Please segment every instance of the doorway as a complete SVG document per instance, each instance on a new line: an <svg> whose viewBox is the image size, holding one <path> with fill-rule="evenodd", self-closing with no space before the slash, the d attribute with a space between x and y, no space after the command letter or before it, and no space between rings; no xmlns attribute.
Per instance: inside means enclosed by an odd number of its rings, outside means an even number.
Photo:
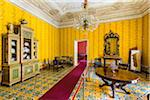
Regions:
<svg viewBox="0 0 150 100"><path fill-rule="evenodd" d="M74 47L74 63L76 67L80 62L87 62L87 51L88 41L86 40L77 40L76 42L75 40Z"/></svg>

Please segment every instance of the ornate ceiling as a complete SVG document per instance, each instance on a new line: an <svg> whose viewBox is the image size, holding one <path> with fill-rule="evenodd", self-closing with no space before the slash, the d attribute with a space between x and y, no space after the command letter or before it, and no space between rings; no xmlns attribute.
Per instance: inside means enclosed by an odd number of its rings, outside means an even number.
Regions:
<svg viewBox="0 0 150 100"><path fill-rule="evenodd" d="M82 14L82 9L81 4L82 4L84 0L8 0L11 2L21 7L37 16L54 25L59 27L72 26L74 17L78 16L81 12ZM88 0L88 8L89 14L91 14L97 17L100 21L101 22L106 22L112 20L112 19L115 20L140 16L145 12L148 11L149 13L150 9L150 0Z"/></svg>

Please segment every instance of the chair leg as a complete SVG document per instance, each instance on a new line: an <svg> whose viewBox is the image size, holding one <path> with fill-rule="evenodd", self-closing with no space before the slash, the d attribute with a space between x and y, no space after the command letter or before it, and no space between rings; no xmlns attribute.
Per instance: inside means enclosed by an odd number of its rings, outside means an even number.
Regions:
<svg viewBox="0 0 150 100"><path fill-rule="evenodd" d="M147 100L150 100L149 97L150 99L150 94L147 94Z"/></svg>
<svg viewBox="0 0 150 100"><path fill-rule="evenodd" d="M53 67L53 72L55 69L55 64Z"/></svg>
<svg viewBox="0 0 150 100"><path fill-rule="evenodd" d="M56 69L58 73L59 70L59 66L57 64L57 68Z"/></svg>
<svg viewBox="0 0 150 100"><path fill-rule="evenodd" d="M62 64L61 68L64 69L64 66Z"/></svg>

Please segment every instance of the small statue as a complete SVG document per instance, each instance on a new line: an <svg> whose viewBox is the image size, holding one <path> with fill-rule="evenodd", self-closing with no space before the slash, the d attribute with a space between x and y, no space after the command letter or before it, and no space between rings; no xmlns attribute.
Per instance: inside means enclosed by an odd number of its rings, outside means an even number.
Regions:
<svg viewBox="0 0 150 100"><path fill-rule="evenodd" d="M112 71L114 74L117 68L118 70L118 67L115 62L116 61L113 61L110 66L112 70Z"/></svg>
<svg viewBox="0 0 150 100"><path fill-rule="evenodd" d="M14 33L14 25L12 23L8 23L7 28L8 33Z"/></svg>

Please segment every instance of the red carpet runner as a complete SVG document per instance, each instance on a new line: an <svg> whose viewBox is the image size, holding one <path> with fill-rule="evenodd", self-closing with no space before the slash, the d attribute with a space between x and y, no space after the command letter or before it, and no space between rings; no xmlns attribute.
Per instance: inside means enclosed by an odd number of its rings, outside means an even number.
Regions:
<svg viewBox="0 0 150 100"><path fill-rule="evenodd" d="M61 80L53 87L48 91L41 97L40 96L40 100L68 100L70 95L78 81L86 66L86 62L82 62L67 75Z"/></svg>

